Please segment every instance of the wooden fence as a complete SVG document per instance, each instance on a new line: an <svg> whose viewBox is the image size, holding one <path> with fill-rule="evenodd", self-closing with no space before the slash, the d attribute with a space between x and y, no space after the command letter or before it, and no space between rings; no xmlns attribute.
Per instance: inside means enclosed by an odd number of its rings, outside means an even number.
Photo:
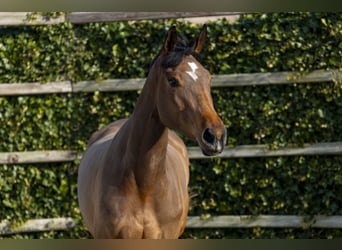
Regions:
<svg viewBox="0 0 342 250"><path fill-rule="evenodd" d="M200 17L219 16L225 16L238 15L243 12L73 12L60 15L53 16L49 15L35 15L35 13L25 12L0 12L0 25L6 26L29 25L44 25L57 24L65 22L69 22L74 24L78 24L96 22L103 22L124 21L161 19L182 18Z"/></svg>
<svg viewBox="0 0 342 250"><path fill-rule="evenodd" d="M264 215L254 216L244 215L242 216L215 216L205 219L198 217L188 217L187 228L241 228L260 227L327 228L342 228L342 216L316 216L310 219L304 216L282 215ZM87 81L75 83L67 81L42 84L38 83L16 83L10 84L0 83L0 96L36 95L58 93L87 92L101 91L105 92L112 91L129 91L141 89L145 79L111 79L98 82L94 81ZM294 72L262 73L246 74L216 75L211 79L213 88L226 87L253 86L277 84L293 84L325 82L341 82L342 72L338 70L325 71L319 70L305 74ZM291 146L274 150L270 149L268 145L244 145L225 149L221 155L216 157L226 158L290 156L301 155L342 155L342 142L330 142L326 143L306 144L301 147ZM228 15L233 13L212 12L182 13L141 13L70 13L52 23L59 23L68 20L77 23L101 21L134 20L160 18L174 18L183 17ZM21 164L51 162L63 162L74 161L81 158L81 154L70 150L56 150L52 151L14 152L0 152L0 164ZM75 221L71 218L50 218L46 219L34 219L16 227L12 226L11 222L6 221L0 222L0 235L27 232L34 232L72 229L75 225ZM32 25L26 19L27 13L0 13L0 25ZM188 147L190 159L198 159L205 158L198 147ZM51 24L51 20L40 20L40 24Z"/></svg>

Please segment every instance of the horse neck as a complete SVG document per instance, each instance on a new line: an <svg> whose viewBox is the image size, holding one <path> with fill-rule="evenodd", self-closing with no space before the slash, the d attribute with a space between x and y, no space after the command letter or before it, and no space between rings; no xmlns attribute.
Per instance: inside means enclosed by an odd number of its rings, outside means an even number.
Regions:
<svg viewBox="0 0 342 250"><path fill-rule="evenodd" d="M164 173L163 168L166 155L166 151L168 140L168 129L164 126L160 120L157 109L155 99L155 85L157 82L154 77L148 77L141 94L138 100L134 111L128 122L129 124L129 133L126 150L126 156L130 159L126 159L134 172L135 178L140 190L147 190L149 185L153 184L154 180L161 178L160 174Z"/></svg>

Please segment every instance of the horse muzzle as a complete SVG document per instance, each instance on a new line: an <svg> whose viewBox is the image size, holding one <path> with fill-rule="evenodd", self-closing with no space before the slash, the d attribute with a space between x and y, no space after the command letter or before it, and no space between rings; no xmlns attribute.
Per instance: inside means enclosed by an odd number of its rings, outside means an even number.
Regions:
<svg viewBox="0 0 342 250"><path fill-rule="evenodd" d="M221 153L223 150L226 143L227 137L227 132L225 127L223 125L223 128L219 129L207 128L202 132L201 139L197 140L201 149L203 154L207 156L213 156Z"/></svg>

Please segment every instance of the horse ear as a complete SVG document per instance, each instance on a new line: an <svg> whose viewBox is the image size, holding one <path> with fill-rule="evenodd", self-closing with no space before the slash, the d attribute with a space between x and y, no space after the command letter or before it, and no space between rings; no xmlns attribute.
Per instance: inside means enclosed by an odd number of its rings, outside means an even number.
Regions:
<svg viewBox="0 0 342 250"><path fill-rule="evenodd" d="M196 53L200 53L205 43L206 38L207 34L207 26L208 25L204 24L200 32L196 38L193 45L193 49Z"/></svg>
<svg viewBox="0 0 342 250"><path fill-rule="evenodd" d="M166 36L163 47L162 52L164 54L166 54L173 50L176 45L177 40L177 36L176 27L174 26L172 26L169 30Z"/></svg>

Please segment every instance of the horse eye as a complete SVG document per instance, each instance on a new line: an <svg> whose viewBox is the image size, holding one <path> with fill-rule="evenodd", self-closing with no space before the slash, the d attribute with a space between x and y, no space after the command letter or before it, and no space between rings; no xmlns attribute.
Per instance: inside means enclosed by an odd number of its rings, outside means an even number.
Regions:
<svg viewBox="0 0 342 250"><path fill-rule="evenodd" d="M177 79L172 77L168 79L168 81L171 87L175 87L179 86L179 83Z"/></svg>

